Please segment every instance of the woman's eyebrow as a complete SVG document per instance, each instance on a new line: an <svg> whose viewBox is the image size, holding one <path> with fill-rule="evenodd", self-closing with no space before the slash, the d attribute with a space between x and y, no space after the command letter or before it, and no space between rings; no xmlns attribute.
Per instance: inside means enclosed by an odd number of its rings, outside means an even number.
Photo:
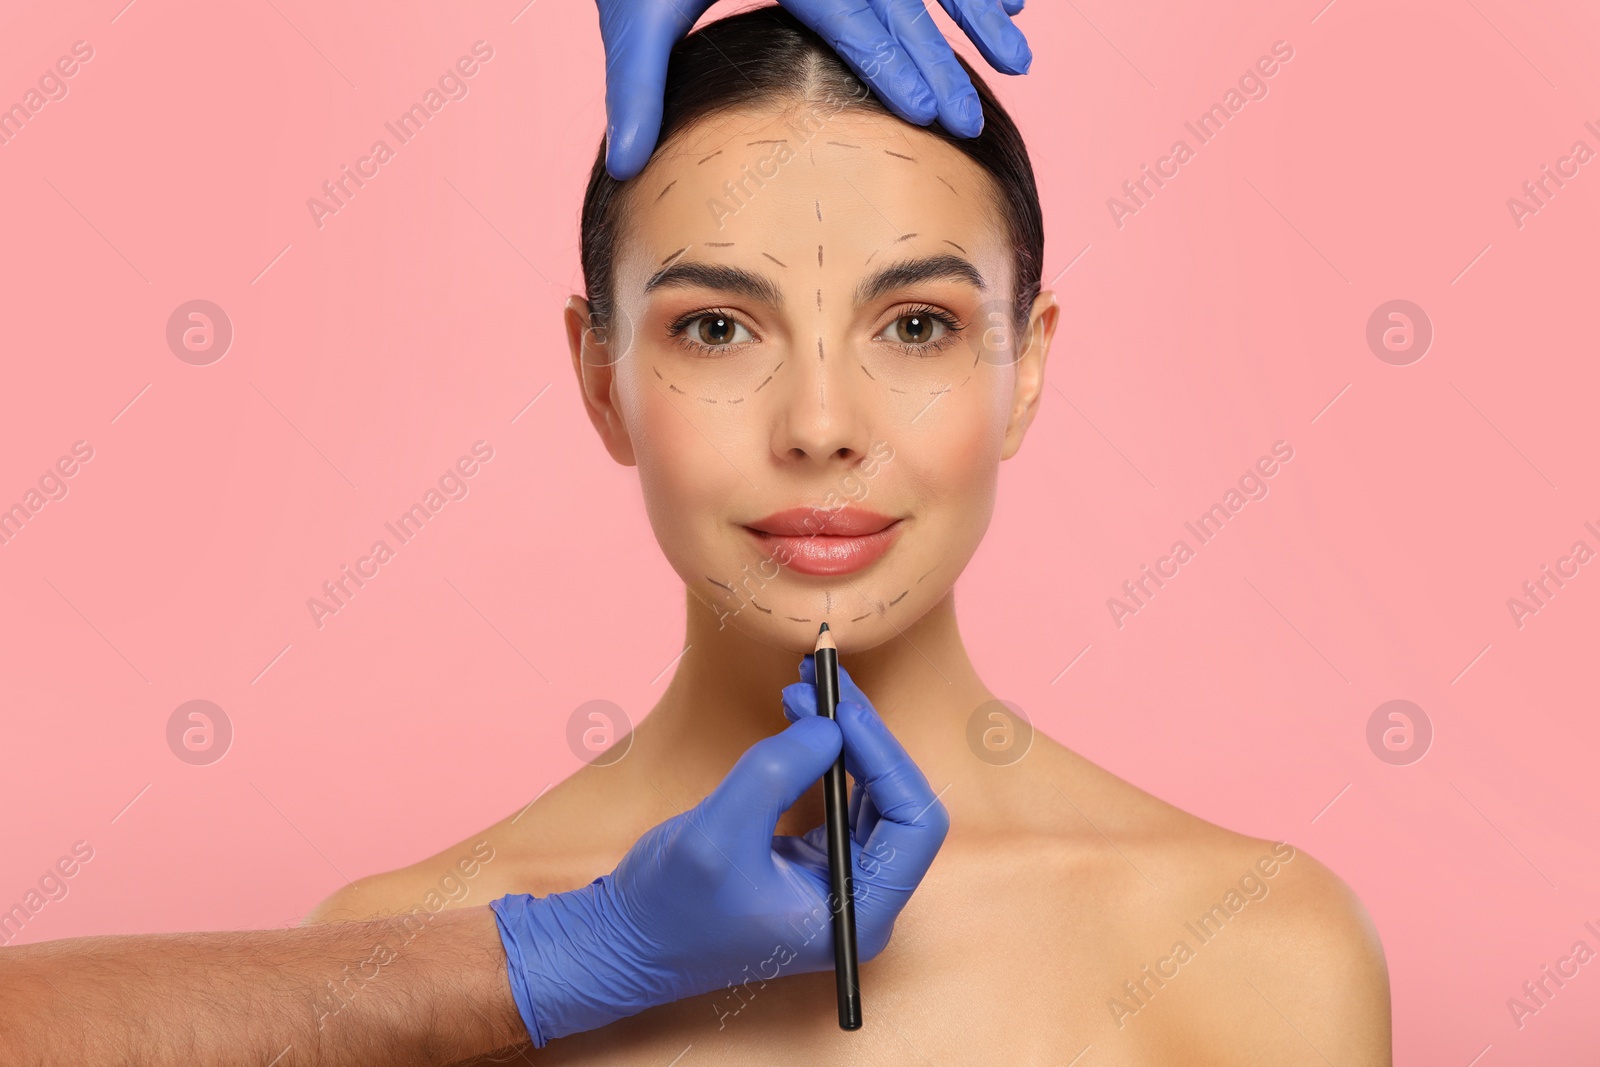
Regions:
<svg viewBox="0 0 1600 1067"><path fill-rule="evenodd" d="M644 285L645 294L661 288L704 287L743 295L777 309L783 308L783 297L777 286L765 275L729 265L679 261L672 264L655 273Z"/></svg>
<svg viewBox="0 0 1600 1067"><path fill-rule="evenodd" d="M867 278L857 287L856 298L857 306L871 302L885 293L904 286L936 279L950 279L966 282L980 291L987 291L987 285L981 273L966 259L950 254L941 254L922 258L900 261L882 269Z"/></svg>

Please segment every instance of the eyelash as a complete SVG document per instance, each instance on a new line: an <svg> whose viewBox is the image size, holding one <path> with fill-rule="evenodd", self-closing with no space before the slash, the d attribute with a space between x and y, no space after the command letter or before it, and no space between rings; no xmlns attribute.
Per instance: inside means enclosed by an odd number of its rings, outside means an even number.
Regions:
<svg viewBox="0 0 1600 1067"><path fill-rule="evenodd" d="M749 344L749 341L742 341L737 344L718 344L714 346L703 341L697 341L685 332L690 327L690 323L697 322L703 318L725 318L750 330L749 326L744 326L744 320L720 307L703 307L679 318L667 328L667 336L677 339L678 346L703 355L716 355L718 349L736 349L743 344Z"/></svg>
<svg viewBox="0 0 1600 1067"><path fill-rule="evenodd" d="M965 329L966 324L947 311L924 304L902 310L890 323L890 327L901 319L914 316L931 318L947 327L944 336L934 341L922 344L917 344L895 341L890 342L913 356L922 356L931 351L940 351L957 342L961 331Z"/></svg>
<svg viewBox="0 0 1600 1067"><path fill-rule="evenodd" d="M966 324L945 310L924 304L920 304L903 310L890 322L891 326L903 318L926 316L946 326L946 334L937 340L921 344L893 341L889 342L911 355L921 357L931 350L938 351L955 343ZM680 317L667 328L668 337L677 339L676 343L685 349L709 355L715 354L716 349L738 347L734 344L711 346L694 339L687 331L688 326L702 318L717 317L739 322L738 317L720 308L699 309Z"/></svg>

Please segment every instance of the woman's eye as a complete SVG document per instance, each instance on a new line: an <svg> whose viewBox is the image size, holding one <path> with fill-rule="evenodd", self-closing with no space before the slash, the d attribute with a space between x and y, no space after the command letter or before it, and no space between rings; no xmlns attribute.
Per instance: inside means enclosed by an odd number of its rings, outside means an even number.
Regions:
<svg viewBox="0 0 1600 1067"><path fill-rule="evenodd" d="M951 333L951 327L943 317L927 311L917 311L903 314L885 328L885 339L905 345L915 347L932 345L944 339Z"/></svg>
<svg viewBox="0 0 1600 1067"><path fill-rule="evenodd" d="M746 327L731 317L718 313L707 313L690 320L684 324L684 333L691 340L707 347L721 347L754 339Z"/></svg>

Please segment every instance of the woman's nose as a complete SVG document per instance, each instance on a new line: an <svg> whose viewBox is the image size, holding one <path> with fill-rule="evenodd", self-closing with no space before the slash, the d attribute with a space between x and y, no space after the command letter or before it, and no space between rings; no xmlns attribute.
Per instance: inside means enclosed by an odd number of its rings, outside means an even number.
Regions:
<svg viewBox="0 0 1600 1067"><path fill-rule="evenodd" d="M821 463L847 463L862 458L870 447L871 413L861 388L868 381L842 338L819 334L812 345L800 350L791 361L793 374L783 383L773 425L773 453L783 460Z"/></svg>

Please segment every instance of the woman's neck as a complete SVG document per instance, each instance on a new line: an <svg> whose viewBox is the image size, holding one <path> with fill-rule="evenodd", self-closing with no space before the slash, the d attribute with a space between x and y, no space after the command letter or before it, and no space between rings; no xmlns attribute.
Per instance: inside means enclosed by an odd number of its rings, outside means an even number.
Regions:
<svg viewBox="0 0 1600 1067"><path fill-rule="evenodd" d="M760 739L788 726L781 709L781 689L799 680L800 655L758 643L732 625L720 625L716 612L687 592L686 649L667 689L637 732L628 758L638 772L667 778L696 797L709 792L743 752ZM938 761L965 743L967 721L975 709L992 697L974 670L958 631L953 591L919 619L882 644L865 652L851 652L845 627L840 662L914 759Z"/></svg>

